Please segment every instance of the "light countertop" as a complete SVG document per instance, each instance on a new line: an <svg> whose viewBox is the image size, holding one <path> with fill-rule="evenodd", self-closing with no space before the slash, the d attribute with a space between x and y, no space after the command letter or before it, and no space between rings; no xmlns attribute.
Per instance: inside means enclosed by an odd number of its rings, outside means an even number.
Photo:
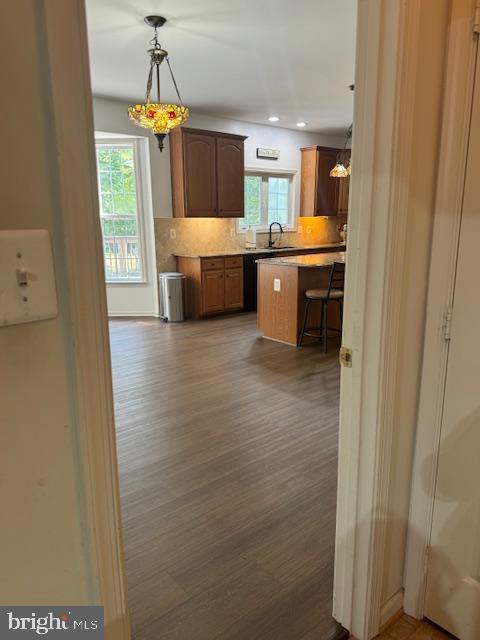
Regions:
<svg viewBox="0 0 480 640"><path fill-rule="evenodd" d="M211 252L194 254L195 253L174 253L174 257L195 258L205 258L229 256L257 254L264 253L273 253L311 250L330 249L334 250L337 249L344 248L344 243L333 243L313 245L288 247L274 247L271 249L266 248L230 250L224 251ZM271 260L275 260L277 258L271 258Z"/></svg>
<svg viewBox="0 0 480 640"><path fill-rule="evenodd" d="M295 267L317 268L330 266L335 262L345 262L345 251L340 252L334 252L315 254L309 254L305 255L265 258L257 259L257 263L273 264L277 265Z"/></svg>

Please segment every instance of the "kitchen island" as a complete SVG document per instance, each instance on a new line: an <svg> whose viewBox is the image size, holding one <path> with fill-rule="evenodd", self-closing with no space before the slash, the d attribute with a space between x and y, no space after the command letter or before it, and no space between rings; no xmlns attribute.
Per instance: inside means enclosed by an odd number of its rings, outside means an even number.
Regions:
<svg viewBox="0 0 480 640"><path fill-rule="evenodd" d="M258 259L258 277L257 326L265 338L285 343L293 346L297 346L304 311L305 291L309 289L327 289L331 267L334 262L345 262L345 252L315 254ZM342 328L338 305L330 304L328 311L328 327ZM309 313L309 326L319 326L319 304L311 305L311 313ZM304 343L315 339L306 337Z"/></svg>

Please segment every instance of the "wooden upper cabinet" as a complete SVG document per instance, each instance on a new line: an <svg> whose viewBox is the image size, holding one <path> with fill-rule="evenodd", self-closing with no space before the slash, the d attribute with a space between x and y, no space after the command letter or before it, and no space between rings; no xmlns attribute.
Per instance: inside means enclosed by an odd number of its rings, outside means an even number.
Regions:
<svg viewBox="0 0 480 640"><path fill-rule="evenodd" d="M350 176L343 178L338 178L339 184L338 209L338 215L348 215L349 197L349 190Z"/></svg>
<svg viewBox="0 0 480 640"><path fill-rule="evenodd" d="M336 162L338 150L321 148L317 153L317 158L316 215L328 216L329 215L337 215L338 211L338 198L339 178L333 178L329 175Z"/></svg>
<svg viewBox="0 0 480 640"><path fill-rule="evenodd" d="M217 136L216 140L217 148L217 178L218 200L218 215L221 217L244 217L244 141L228 137Z"/></svg>
<svg viewBox="0 0 480 640"><path fill-rule="evenodd" d="M187 217L209 217L216 216L217 206L217 185L215 165L216 158L215 139L208 135L185 132L183 150L184 162L185 208Z"/></svg>
<svg viewBox="0 0 480 640"><path fill-rule="evenodd" d="M329 216L348 213L348 178L330 178L330 171L334 167L339 149L316 146L301 149L301 175L300 198L300 216Z"/></svg>
<svg viewBox="0 0 480 640"><path fill-rule="evenodd" d="M169 134L171 166L173 217L244 217L244 153L243 148L245 137L183 127L179 127Z"/></svg>

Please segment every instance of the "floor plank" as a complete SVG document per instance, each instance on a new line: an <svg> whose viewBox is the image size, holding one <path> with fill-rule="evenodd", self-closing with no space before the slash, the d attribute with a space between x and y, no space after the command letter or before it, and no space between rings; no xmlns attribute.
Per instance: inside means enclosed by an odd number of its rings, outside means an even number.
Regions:
<svg viewBox="0 0 480 640"><path fill-rule="evenodd" d="M166 324L156 320L111 320L110 327L123 523L133 640L298 640L330 634L335 627L331 618L335 516L339 379L339 367L335 347L325 356L317 344L299 350L259 338L253 314L239 314L207 321Z"/></svg>
<svg viewBox="0 0 480 640"><path fill-rule="evenodd" d="M450 634L426 619L422 621L417 620L405 614L392 623L383 633L378 636L378 640L455 640L454 636Z"/></svg>

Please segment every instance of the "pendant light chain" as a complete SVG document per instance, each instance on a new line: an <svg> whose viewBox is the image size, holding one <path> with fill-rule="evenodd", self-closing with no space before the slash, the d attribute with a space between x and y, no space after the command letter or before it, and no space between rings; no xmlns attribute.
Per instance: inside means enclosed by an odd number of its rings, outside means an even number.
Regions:
<svg viewBox="0 0 480 640"><path fill-rule="evenodd" d="M167 55L166 59L169 70L171 75L172 81L174 86L181 106L183 106L183 102L176 82L170 63L169 58Z"/></svg>
<svg viewBox="0 0 480 640"><path fill-rule="evenodd" d="M161 50L161 46L158 40L158 30L156 26L154 29L154 37L148 42L152 47L150 55L151 55L151 59L149 72L147 82L147 86L145 102L150 104L151 100L151 93L153 78L153 70L156 66L157 94L157 102L160 103L160 78L159 67L161 60L161 58L159 63L157 56L155 55L158 50Z"/></svg>
<svg viewBox="0 0 480 640"><path fill-rule="evenodd" d="M147 82L145 101L146 104L150 103L150 96L152 84L152 80L153 70L154 64L152 59L150 66Z"/></svg>

